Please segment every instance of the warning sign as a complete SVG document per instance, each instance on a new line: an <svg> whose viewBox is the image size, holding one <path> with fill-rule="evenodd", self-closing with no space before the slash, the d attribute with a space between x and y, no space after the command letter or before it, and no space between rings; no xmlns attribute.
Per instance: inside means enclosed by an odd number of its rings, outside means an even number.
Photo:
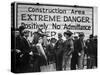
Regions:
<svg viewBox="0 0 100 75"><path fill-rule="evenodd" d="M64 31L69 30L71 30L74 34L77 33L83 32L87 38L90 34L94 33L93 32L93 7L78 6L74 7L76 6L59 5L54 5L44 4L40 4L24 3L17 3L16 6L16 27L18 27L22 25L26 27L30 32L30 38L32 37L34 32L37 31L37 30L40 26L44 31L47 34L51 37L53 37L57 38L57 34L60 33L64 34Z"/></svg>

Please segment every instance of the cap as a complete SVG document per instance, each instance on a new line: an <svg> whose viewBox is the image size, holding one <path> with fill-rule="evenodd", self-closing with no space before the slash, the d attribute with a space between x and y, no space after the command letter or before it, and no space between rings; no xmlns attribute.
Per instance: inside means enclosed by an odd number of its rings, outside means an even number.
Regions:
<svg viewBox="0 0 100 75"><path fill-rule="evenodd" d="M64 37L65 35L65 34L71 36L73 33L71 31L67 30L68 31L64 32Z"/></svg>
<svg viewBox="0 0 100 75"><path fill-rule="evenodd" d="M20 26L19 29L19 31L21 31L25 29L25 26Z"/></svg>
<svg viewBox="0 0 100 75"><path fill-rule="evenodd" d="M81 32L80 34L79 32L79 37L85 36L83 32Z"/></svg>

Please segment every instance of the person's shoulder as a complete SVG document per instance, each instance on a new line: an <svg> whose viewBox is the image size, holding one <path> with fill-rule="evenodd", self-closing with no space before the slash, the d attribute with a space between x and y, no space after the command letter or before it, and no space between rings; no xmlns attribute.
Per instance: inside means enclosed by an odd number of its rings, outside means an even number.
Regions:
<svg viewBox="0 0 100 75"><path fill-rule="evenodd" d="M74 40L71 38L69 38L68 41L71 42Z"/></svg>

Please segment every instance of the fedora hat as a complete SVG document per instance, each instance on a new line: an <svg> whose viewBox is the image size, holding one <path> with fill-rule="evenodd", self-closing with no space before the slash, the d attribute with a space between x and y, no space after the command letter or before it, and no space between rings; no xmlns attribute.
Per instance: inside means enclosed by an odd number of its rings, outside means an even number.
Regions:
<svg viewBox="0 0 100 75"><path fill-rule="evenodd" d="M79 32L79 37L85 36L83 32L81 32L80 34Z"/></svg>
<svg viewBox="0 0 100 75"><path fill-rule="evenodd" d="M68 31L64 32L64 36L67 35L71 36L73 33L71 31L67 30Z"/></svg>

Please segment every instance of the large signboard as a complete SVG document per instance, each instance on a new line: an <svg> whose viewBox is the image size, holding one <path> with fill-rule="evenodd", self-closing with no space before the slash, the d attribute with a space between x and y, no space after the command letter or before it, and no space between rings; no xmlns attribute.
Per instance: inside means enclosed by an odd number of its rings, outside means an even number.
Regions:
<svg viewBox="0 0 100 75"><path fill-rule="evenodd" d="M60 5L56 5L44 4L40 4L24 3L17 3L16 6L16 27L18 27L22 25L26 27L30 32L30 40L32 37L34 32L40 27L42 27L44 32L50 36L49 38L53 37L57 38L57 34L60 33L64 34L62 33L67 30L71 30L74 34L77 33L83 32L87 38L90 34L94 33L93 32L93 7L78 6L74 6Z"/></svg>

